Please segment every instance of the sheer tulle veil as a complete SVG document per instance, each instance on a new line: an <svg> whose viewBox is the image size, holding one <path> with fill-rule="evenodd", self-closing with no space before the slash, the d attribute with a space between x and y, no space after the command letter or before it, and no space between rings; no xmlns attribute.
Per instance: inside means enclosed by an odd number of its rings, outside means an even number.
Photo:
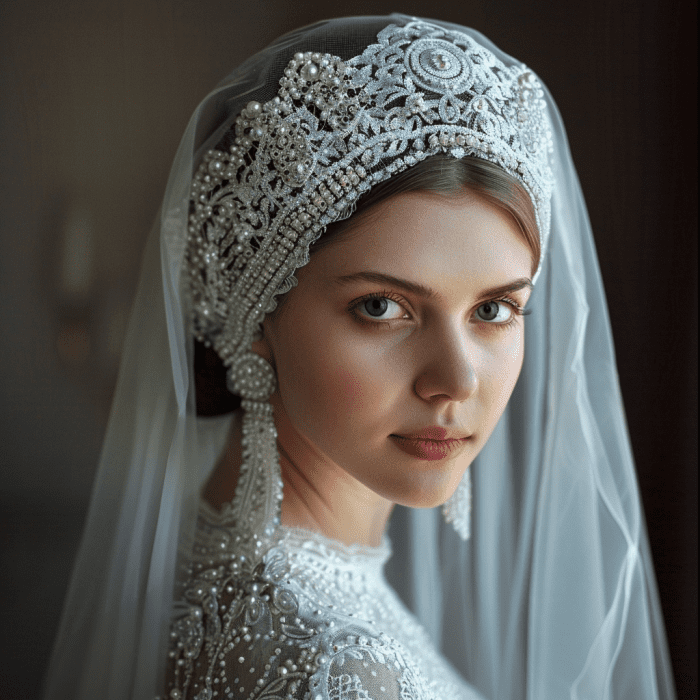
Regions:
<svg viewBox="0 0 700 700"><path fill-rule="evenodd" d="M470 467L473 483L471 538L463 543L437 510L397 510L390 525L397 587L462 675L490 700L585 698L646 700L675 697L661 613L619 387L609 320L590 224L560 115L550 94L544 90L554 141L551 235L530 304L524 366L511 401L485 448ZM226 441L230 418L197 419L194 404L193 352L184 269L190 183L203 152L215 145L248 100L271 100L279 86L264 77L281 71L292 54L324 35L328 52L348 58L361 52L384 26L410 20L402 15L331 20L291 32L245 62L204 99L190 120L173 165L160 211L147 243L117 387L84 532L47 677L46 698L151 699L162 692L168 634L179 564L190 550L200 490ZM430 19L433 23L466 33L508 65L517 63L476 31Z"/></svg>

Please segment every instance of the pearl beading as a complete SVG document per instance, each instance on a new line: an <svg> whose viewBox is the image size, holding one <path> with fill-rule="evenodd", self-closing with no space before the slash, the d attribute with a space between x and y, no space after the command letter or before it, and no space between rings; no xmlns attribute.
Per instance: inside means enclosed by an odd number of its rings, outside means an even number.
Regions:
<svg viewBox="0 0 700 700"><path fill-rule="evenodd" d="M187 566L184 593L176 611L172 627L168 688L163 700L220 700L271 698L326 700L384 699L439 700L446 698L475 700L478 696L454 673L435 650L425 630L405 608L383 578L383 567L392 552L387 539L379 548L348 547L311 531L280 527L266 549L252 556L243 548L229 510L217 514L203 504L199 520L193 557Z"/></svg>

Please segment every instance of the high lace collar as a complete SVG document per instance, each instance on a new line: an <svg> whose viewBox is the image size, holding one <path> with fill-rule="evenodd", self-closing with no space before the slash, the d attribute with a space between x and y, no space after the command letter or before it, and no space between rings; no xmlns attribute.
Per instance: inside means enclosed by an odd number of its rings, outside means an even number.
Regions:
<svg viewBox="0 0 700 700"><path fill-rule="evenodd" d="M279 547L299 561L318 570L329 572L334 569L346 572L354 571L374 575L381 575L384 566L392 554L391 542L385 532L379 546L375 547L358 544L347 545L337 540L328 537L319 532L297 527L278 525L273 536L272 549ZM235 540L235 530L229 522L230 508L224 506L220 511L214 508L204 499L200 500L200 519L216 530L215 541L211 552L221 553L222 543L225 548ZM224 544L221 536L221 529L230 533ZM211 533L204 538L211 539Z"/></svg>
<svg viewBox="0 0 700 700"><path fill-rule="evenodd" d="M376 547L357 544L348 545L328 537L319 532L309 530L301 528L279 525L278 530L279 544L289 553L320 566L349 570L359 570L380 573L392 553L391 542L385 533L382 539L382 543Z"/></svg>

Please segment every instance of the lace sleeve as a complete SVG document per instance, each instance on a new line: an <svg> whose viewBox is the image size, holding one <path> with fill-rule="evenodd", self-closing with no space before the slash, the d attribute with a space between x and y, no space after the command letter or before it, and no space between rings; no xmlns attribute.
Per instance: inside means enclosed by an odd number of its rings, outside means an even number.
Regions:
<svg viewBox="0 0 700 700"><path fill-rule="evenodd" d="M224 646L205 643L202 651L192 664L180 664L180 671L187 667L187 673L178 673L179 681L171 685L166 697L170 700L211 700L214 696L228 700L243 698L251 700L295 699L332 700L439 700L399 645L386 636L373 637L359 636L352 630L338 630L330 638L324 634L311 634L305 639L291 640L282 635L278 638L256 625L241 628L240 633ZM177 662L171 668L171 681L175 678Z"/></svg>
<svg viewBox="0 0 700 700"><path fill-rule="evenodd" d="M344 637L343 642L338 638L333 646L335 650L325 668L311 680L311 689L316 690L321 698L331 700L437 700L436 696L431 692L424 678L414 666L402 647L392 639L384 635L373 637L346 635L344 630L337 637Z"/></svg>

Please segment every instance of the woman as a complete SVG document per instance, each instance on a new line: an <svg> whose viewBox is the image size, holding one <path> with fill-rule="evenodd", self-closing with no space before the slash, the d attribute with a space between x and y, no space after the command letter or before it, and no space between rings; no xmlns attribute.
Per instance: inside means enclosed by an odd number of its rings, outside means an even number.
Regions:
<svg viewBox="0 0 700 700"><path fill-rule="evenodd" d="M616 377L606 309L588 223L557 110L535 76L471 29L394 15L323 22L285 36L244 64L201 104L188 127L173 168L158 226L151 237L90 514L49 677L48 697L154 697L193 697L446 698L673 697L672 680ZM409 506L391 539L402 556L404 590L422 624L411 616L385 583L381 570L389 552L384 530L395 503ZM192 367L218 366L223 382L242 401L233 418L197 419L196 414L217 413L205 380L196 385ZM426 508L442 504L447 528Z"/></svg>

